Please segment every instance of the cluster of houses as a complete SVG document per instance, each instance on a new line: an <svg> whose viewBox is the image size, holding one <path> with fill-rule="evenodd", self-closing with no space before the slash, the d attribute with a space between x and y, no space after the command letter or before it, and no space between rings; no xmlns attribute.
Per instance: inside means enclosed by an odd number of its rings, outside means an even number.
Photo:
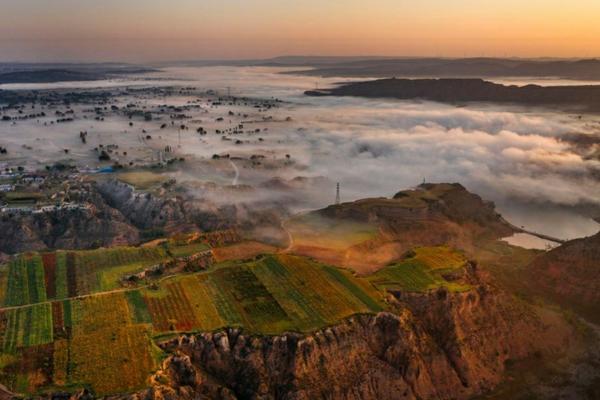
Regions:
<svg viewBox="0 0 600 400"><path fill-rule="evenodd" d="M0 214L23 215L34 215L54 213L64 211L70 211L87 210L90 208L89 204L65 202L65 203L53 205L46 205L37 207L31 206L16 206L18 205L6 206L0 207Z"/></svg>
<svg viewBox="0 0 600 400"><path fill-rule="evenodd" d="M18 191L25 187L25 194L30 193L32 188L36 188L41 191L46 187L53 187L57 185L62 185L64 189L59 191L48 199L44 200L38 199L21 203L17 201L13 202L9 200L4 205L0 200L0 215L31 215L46 214L67 211L89 210L90 205L83 201L70 201L71 196L77 196L74 198L80 198L85 191L81 186L80 175L76 173L54 175L46 171L30 172L21 171L17 172L11 171L0 175L0 179L5 178L5 182L0 184L0 193L7 193ZM68 193L68 197L64 195Z"/></svg>
<svg viewBox="0 0 600 400"><path fill-rule="evenodd" d="M0 184L0 192L3 193L10 192L15 190L15 185L13 184Z"/></svg>

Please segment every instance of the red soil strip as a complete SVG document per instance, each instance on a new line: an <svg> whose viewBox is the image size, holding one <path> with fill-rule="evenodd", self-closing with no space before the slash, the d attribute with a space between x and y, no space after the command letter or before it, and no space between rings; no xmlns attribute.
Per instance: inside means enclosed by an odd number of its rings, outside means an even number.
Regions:
<svg viewBox="0 0 600 400"><path fill-rule="evenodd" d="M55 337L60 338L67 338L67 332L64 326L64 319L62 302L52 302L52 306L53 329Z"/></svg>
<svg viewBox="0 0 600 400"><path fill-rule="evenodd" d="M75 257L75 253L69 252L66 256L67 278L67 282L68 296L73 297L77 296L76 270Z"/></svg>
<svg viewBox="0 0 600 400"><path fill-rule="evenodd" d="M174 290L169 287L169 295L163 298L144 297L153 321L153 325L158 332L165 332L170 330L185 331L191 331L197 323L194 317L193 310L187 298L183 293L179 283L174 285L180 290Z"/></svg>
<svg viewBox="0 0 600 400"><path fill-rule="evenodd" d="M149 297L145 297L145 301L147 305L152 319L153 325L156 330L160 332L169 331L169 324L166 317L165 317L163 308L160 299Z"/></svg>
<svg viewBox="0 0 600 400"><path fill-rule="evenodd" d="M46 295L48 299L54 299L56 296L56 253L46 253L42 255L44 271L45 283L46 291Z"/></svg>

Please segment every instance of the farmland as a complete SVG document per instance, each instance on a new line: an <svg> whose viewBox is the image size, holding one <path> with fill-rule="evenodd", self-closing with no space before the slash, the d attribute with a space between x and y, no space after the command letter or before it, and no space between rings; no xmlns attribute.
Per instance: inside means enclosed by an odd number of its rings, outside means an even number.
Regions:
<svg viewBox="0 0 600 400"><path fill-rule="evenodd" d="M145 305L137 299L135 308L142 314L149 312L155 332L166 333L173 331L209 331L224 326L239 326L254 332L272 334L288 331L309 331L338 321L353 314L378 311L382 309L381 295L367 282L358 280L349 272L322 265L298 256L278 255L264 257L257 261L222 265L209 272L192 275L181 276L162 282L158 290L149 288L141 290ZM329 279L330 270L340 275L337 279Z"/></svg>
<svg viewBox="0 0 600 400"><path fill-rule="evenodd" d="M389 266L367 277L374 285L382 289L396 289L416 292L420 292L444 286L453 291L461 291L468 290L470 286L448 280L447 277L460 272L467 262L466 258L462 254L444 246L438 247L424 247L415 249L414 254L407 257L402 261Z"/></svg>
<svg viewBox="0 0 600 400"><path fill-rule="evenodd" d="M136 247L125 247L103 248L93 250L67 251L60 250L51 252L20 254L5 265L0 265L0 305L7 307L41 303L50 300L58 300L108 291L120 288L122 278L158 264L179 258L183 258L211 250L212 245L229 244L239 239L233 231L225 231L187 237L179 240L158 241L152 245Z"/></svg>
<svg viewBox="0 0 600 400"><path fill-rule="evenodd" d="M0 273L0 293L4 306L17 306L67 298L110 290L119 287L119 281L124 274L132 273L165 260L169 258L165 249L158 246L150 248L119 247L110 249L102 249L87 251L60 251L40 254L34 253L21 255L12 260ZM5 279L1 279L3 274L7 275Z"/></svg>
<svg viewBox="0 0 600 400"><path fill-rule="evenodd" d="M70 300L72 319L72 337L70 341L70 361L74 366L69 375L71 382L79 382L91 385L98 394L116 393L141 387L156 365L153 357L149 331L146 325L134 323L125 295L119 292L88 297L82 300Z"/></svg>
<svg viewBox="0 0 600 400"><path fill-rule="evenodd" d="M127 172L118 174L118 179L126 183L131 185L139 190L148 190L158 186L168 180L168 177L164 175L155 173L148 171L139 171L135 172Z"/></svg>
<svg viewBox="0 0 600 400"><path fill-rule="evenodd" d="M0 310L1 353L0 380L12 390L31 394L57 387L90 387L98 396L131 391L143 387L158 364L161 354L154 342L164 337L183 332L212 331L225 326L235 326L257 334L279 334L286 331L308 332L334 324L352 315L386 310L385 289L396 288L427 290L443 285L455 290L464 290L466 286L444 280L447 273L460 270L466 262L463 256L448 248L417 248L413 256L367 277L358 277L349 271L321 263L305 257L281 253L253 257L250 261L229 260L213 265L209 270L164 277L147 286L113 289L118 275L166 257L166 249L175 244L170 243L168 247L160 245L149 247L104 249L85 252L63 252L23 255L13 260L4 273L15 280L6 289L5 309ZM206 248L203 243L181 243L183 254L187 254L191 245L196 250ZM33 364L22 365L23 354L36 351Z"/></svg>
<svg viewBox="0 0 600 400"><path fill-rule="evenodd" d="M233 260L244 260L253 258L260 254L265 254L277 252L277 248L263 243L252 241L245 241L240 243L235 244L225 247L216 248L212 251L217 262Z"/></svg>

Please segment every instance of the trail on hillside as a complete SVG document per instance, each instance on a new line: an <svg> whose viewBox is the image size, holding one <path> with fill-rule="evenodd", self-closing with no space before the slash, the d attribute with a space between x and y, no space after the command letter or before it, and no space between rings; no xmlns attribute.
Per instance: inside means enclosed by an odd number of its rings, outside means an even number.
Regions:
<svg viewBox="0 0 600 400"><path fill-rule="evenodd" d="M236 186L238 184L239 176L239 170L235 163L234 162L230 160L230 163L235 172L235 175L233 179L231 184L232 186Z"/></svg>

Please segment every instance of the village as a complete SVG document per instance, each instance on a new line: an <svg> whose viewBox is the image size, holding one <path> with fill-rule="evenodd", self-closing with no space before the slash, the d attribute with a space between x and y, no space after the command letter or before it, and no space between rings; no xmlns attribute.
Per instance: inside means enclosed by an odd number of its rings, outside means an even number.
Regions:
<svg viewBox="0 0 600 400"><path fill-rule="evenodd" d="M31 215L48 214L64 212L84 211L89 210L91 206L83 200L86 196L89 185L87 185L85 176L76 171L38 171L32 172L24 171L13 171L9 169L0 175L0 215L8 216L15 215Z"/></svg>

